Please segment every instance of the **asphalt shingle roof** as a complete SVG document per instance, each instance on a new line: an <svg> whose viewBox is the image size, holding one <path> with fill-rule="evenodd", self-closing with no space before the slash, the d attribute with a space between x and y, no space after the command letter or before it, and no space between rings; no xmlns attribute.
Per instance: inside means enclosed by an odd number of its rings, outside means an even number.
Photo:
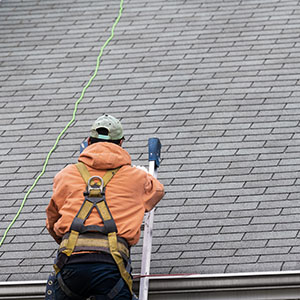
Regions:
<svg viewBox="0 0 300 300"><path fill-rule="evenodd" d="M87 135L93 120L104 112L112 114L121 119L126 135L125 147L132 156L134 164L147 165L147 138L155 136L160 137L163 147L159 177L165 185L167 193L156 210L151 273L219 273L299 270L300 172L299 82L300 70L300 9L298 0L208 0L204 1L192 0L125 0L123 15L115 31L115 36L104 52L99 72L79 105L75 123L64 134L50 160L45 173L31 193L21 213L0 249L0 281L46 279L51 270L56 247L45 228L45 208L51 196L52 178L66 164L76 162L79 152L79 145ZM40 173L46 157L58 135L72 117L74 105L94 70L99 50L110 34L111 27L118 13L119 1L1 0L0 5L0 202L0 233L1 237L18 210L26 192ZM141 246L140 242L133 250L133 262L135 273L139 272Z"/></svg>

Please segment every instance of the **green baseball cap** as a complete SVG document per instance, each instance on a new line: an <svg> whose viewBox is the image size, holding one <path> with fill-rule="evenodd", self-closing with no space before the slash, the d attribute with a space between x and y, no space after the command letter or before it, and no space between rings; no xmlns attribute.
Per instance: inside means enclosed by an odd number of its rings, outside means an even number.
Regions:
<svg viewBox="0 0 300 300"><path fill-rule="evenodd" d="M99 117L94 123L91 129L91 131L90 136L95 138L107 140L120 140L124 138L123 133L123 129L121 124L119 120L110 115L105 114L105 115ZM108 135L103 135L98 133L96 130L100 128L104 128L108 130Z"/></svg>

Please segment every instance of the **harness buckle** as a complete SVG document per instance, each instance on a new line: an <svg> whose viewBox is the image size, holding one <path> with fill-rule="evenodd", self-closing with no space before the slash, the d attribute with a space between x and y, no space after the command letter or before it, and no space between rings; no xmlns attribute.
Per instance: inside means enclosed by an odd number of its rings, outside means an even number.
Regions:
<svg viewBox="0 0 300 300"><path fill-rule="evenodd" d="M89 178L87 185L87 190L89 194L92 190L98 190L102 193L104 187L104 183L103 179L99 176L93 176Z"/></svg>

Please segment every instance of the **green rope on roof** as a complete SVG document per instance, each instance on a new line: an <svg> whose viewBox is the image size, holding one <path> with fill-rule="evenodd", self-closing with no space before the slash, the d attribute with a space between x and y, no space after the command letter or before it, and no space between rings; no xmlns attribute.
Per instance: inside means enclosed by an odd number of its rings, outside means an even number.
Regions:
<svg viewBox="0 0 300 300"><path fill-rule="evenodd" d="M38 182L45 172L49 159L51 155L57 147L58 143L62 136L67 130L75 120L77 110L79 104L83 98L86 91L89 86L96 76L98 72L99 67L101 58L104 50L114 36L114 31L122 15L123 7L123 0L120 0L120 5L119 12L118 16L113 25L111 30L111 34L104 44L101 48L99 54L97 58L97 63L93 74L88 82L84 87L82 91L81 95L75 104L72 118L62 131L61 131L56 140L52 148L47 155L41 172L36 179L25 195L23 200L15 216L9 225L6 229L2 238L0 242L0 246L2 245L10 229L14 224L19 216L24 206L29 195L37 184Z"/></svg>

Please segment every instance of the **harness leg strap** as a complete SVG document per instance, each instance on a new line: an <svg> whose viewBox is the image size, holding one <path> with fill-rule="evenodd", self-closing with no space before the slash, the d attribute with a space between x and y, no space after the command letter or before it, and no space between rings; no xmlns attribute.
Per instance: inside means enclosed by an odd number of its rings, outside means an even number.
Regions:
<svg viewBox="0 0 300 300"><path fill-rule="evenodd" d="M109 299L113 299L117 296L124 286L125 283L124 282L123 278L120 278L119 280L107 295L107 296Z"/></svg>
<svg viewBox="0 0 300 300"><path fill-rule="evenodd" d="M133 294L132 287L132 280L131 276L127 270L126 270L123 259L120 253L117 248L117 237L116 232L110 232L108 235L108 237L110 252L114 260L117 265L120 272L121 277L123 278L127 285L131 293L132 294Z"/></svg>
<svg viewBox="0 0 300 300"><path fill-rule="evenodd" d="M114 299L120 292L124 286L125 284L125 282L123 278L120 278L119 280L107 295L108 299ZM126 271L129 273L131 269L131 266L129 262L126 267ZM132 292L132 299L130 300L139 300L136 295ZM97 298L95 299L97 300Z"/></svg>
<svg viewBox="0 0 300 300"><path fill-rule="evenodd" d="M68 286L67 286L63 280L61 275L60 272L56 275L58 282L62 290L67 296L73 300L85 300L86 298L79 295L71 291Z"/></svg>

